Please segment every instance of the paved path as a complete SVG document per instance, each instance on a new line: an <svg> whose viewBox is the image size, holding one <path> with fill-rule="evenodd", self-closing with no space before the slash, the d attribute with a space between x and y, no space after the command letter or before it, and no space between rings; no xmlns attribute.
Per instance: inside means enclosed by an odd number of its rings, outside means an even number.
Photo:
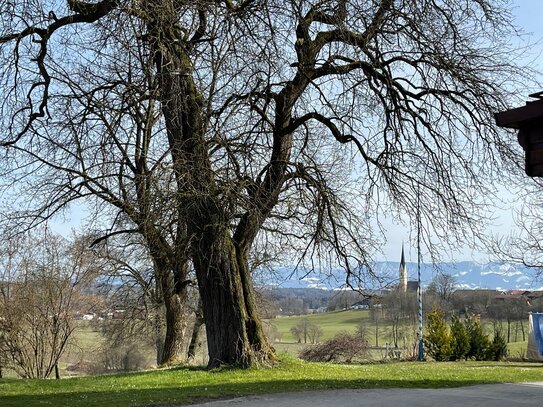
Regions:
<svg viewBox="0 0 543 407"><path fill-rule="evenodd" d="M390 389L368 390L340 390L276 394L255 396L211 402L195 405L203 407L307 407L390 407L412 406L465 407L475 406L484 407L543 406L543 382L539 383L510 384L482 385L458 388L438 389Z"/></svg>

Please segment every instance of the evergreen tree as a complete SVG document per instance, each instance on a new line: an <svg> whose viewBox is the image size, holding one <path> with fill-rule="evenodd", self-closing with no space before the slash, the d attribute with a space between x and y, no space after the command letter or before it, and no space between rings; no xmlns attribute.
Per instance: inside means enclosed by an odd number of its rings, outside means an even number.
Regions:
<svg viewBox="0 0 543 407"><path fill-rule="evenodd" d="M508 353L507 342L504 335L501 330L496 330L494 334L493 340L488 349L487 354L487 360L491 360L498 361L504 359Z"/></svg>
<svg viewBox="0 0 543 407"><path fill-rule="evenodd" d="M428 315L428 327L427 334L424 340L425 347L428 353L434 360L439 361L448 360L452 352L452 339L445 321L445 315L443 311L435 307Z"/></svg>
<svg viewBox="0 0 543 407"><path fill-rule="evenodd" d="M479 317L475 315L468 315L465 321L465 327L467 332L470 339L470 349L465 358L471 358L477 360L485 360L487 355L488 350L490 346L490 342L488 336L484 334L480 321Z"/></svg>
<svg viewBox="0 0 543 407"><path fill-rule="evenodd" d="M450 331L451 329L451 345L452 349L451 360L459 360L466 357L466 356L470 350L470 338L466 329L466 328L459 318L453 315Z"/></svg>

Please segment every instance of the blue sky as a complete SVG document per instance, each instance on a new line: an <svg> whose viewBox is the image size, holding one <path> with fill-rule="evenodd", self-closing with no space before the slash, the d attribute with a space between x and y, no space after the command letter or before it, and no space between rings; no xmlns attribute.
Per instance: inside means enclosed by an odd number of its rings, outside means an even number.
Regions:
<svg viewBox="0 0 543 407"><path fill-rule="evenodd" d="M512 10L516 20L516 25L524 31L527 35L527 39L531 43L535 43L531 53L530 59L535 59L533 62L539 67L543 67L543 27L542 23L543 11L543 0L515 0L512 2L513 6L513 10Z"/></svg>
<svg viewBox="0 0 543 407"><path fill-rule="evenodd" d="M518 26L523 28L528 32L541 36L543 32L541 24L541 19L543 12L543 0L516 0L512 2L513 4L513 12L516 18L516 22Z"/></svg>

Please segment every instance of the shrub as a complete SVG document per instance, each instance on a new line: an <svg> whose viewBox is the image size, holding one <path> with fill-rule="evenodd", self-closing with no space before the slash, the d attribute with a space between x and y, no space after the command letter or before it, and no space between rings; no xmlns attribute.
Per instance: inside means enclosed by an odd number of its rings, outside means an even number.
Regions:
<svg viewBox="0 0 543 407"><path fill-rule="evenodd" d="M263 325L264 332L265 334L267 339L271 342L276 342L281 341L281 336L282 336L278 329L274 324L270 323L266 323L264 324Z"/></svg>
<svg viewBox="0 0 543 407"><path fill-rule="evenodd" d="M454 316L453 315L451 325L451 355L450 360L459 360L467 357L466 356L470 350L470 338L467 331L465 326L458 317Z"/></svg>
<svg viewBox="0 0 543 407"><path fill-rule="evenodd" d="M505 337L501 331L496 330L494 334L494 338L487 351L487 360L499 361L503 359L507 356L508 351L507 344Z"/></svg>
<svg viewBox="0 0 543 407"><path fill-rule="evenodd" d="M490 346L490 342L487 335L484 334L480 321L478 316L472 315L468 315L465 321L465 327L467 332L470 339L470 349L465 358L472 358L479 361L487 359L488 350Z"/></svg>
<svg viewBox="0 0 543 407"><path fill-rule="evenodd" d="M336 335L335 337L317 345L308 347L301 351L300 356L303 359L309 361L322 362L351 363L356 358L362 358L367 356L367 342L365 338L358 335L354 335L344 332L343 332Z"/></svg>
<svg viewBox="0 0 543 407"><path fill-rule="evenodd" d="M439 361L448 360L452 352L452 342L448 327L445 321L444 313L441 309L434 308L428 315L428 324L426 337L424 339L424 344L427 352L434 360Z"/></svg>
<svg viewBox="0 0 543 407"><path fill-rule="evenodd" d="M152 355L146 347L133 342L134 343L121 344L114 346L108 346L104 347L99 351L93 355L93 362L87 365L82 364L82 367L90 374L98 374L116 372L125 372L136 371L150 368L152 365Z"/></svg>

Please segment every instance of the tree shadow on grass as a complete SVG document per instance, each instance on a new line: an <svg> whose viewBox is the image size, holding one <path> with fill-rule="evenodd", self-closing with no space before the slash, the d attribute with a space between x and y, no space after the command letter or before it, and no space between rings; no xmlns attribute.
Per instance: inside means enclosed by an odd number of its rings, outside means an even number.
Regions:
<svg viewBox="0 0 543 407"><path fill-rule="evenodd" d="M304 391L314 390L351 389L411 388L432 388L455 387L487 383L492 381L478 380L469 381L463 380L441 379L402 380L398 379L386 380L369 379L371 380L299 380L256 382L230 383L202 386L152 388L144 389L129 389L101 391L61 392L50 394L32 394L8 396L0 396L0 407L63 406L90 406L103 407L187 405L211 400L232 398L269 393Z"/></svg>

